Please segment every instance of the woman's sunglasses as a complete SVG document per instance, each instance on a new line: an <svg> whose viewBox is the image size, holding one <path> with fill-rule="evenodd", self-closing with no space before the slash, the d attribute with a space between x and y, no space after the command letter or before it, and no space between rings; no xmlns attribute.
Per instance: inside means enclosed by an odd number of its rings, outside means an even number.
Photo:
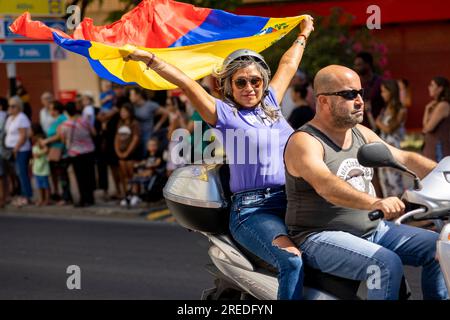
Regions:
<svg viewBox="0 0 450 320"><path fill-rule="evenodd" d="M354 90L345 90L337 92L329 93L321 93L316 95L316 97L321 96L319 95L330 96L340 96L347 100L354 100L360 95L362 99L364 96L364 89L357 90L353 89Z"/></svg>
<svg viewBox="0 0 450 320"><path fill-rule="evenodd" d="M233 81L238 89L242 89L246 87L247 86L247 82L250 82L250 84L253 88L257 88L261 86L263 79L259 77L251 77L250 79L244 78L239 78Z"/></svg>

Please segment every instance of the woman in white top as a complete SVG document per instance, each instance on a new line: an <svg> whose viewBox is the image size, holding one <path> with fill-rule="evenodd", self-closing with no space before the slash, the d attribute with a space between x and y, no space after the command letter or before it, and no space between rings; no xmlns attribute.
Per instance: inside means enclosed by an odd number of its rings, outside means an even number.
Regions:
<svg viewBox="0 0 450 320"><path fill-rule="evenodd" d="M22 206L31 203L32 191L30 180L28 173L28 167L31 154L31 145L29 137L31 129L31 123L27 116L22 112L23 108L23 101L17 96L9 98L9 106L8 110L9 116L6 121L5 128L6 135L5 140L5 147L12 150L16 172L20 182L21 195L14 204L18 206Z"/></svg>

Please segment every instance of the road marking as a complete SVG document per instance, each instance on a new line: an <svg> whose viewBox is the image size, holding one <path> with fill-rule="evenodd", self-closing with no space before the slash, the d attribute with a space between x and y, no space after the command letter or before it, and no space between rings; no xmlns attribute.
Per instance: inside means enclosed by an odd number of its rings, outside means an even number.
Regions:
<svg viewBox="0 0 450 320"><path fill-rule="evenodd" d="M175 217L171 216L167 218L164 220L167 222L176 222L176 221Z"/></svg>
<svg viewBox="0 0 450 320"><path fill-rule="evenodd" d="M147 215L146 218L148 220L156 220L162 217L169 216L170 216L170 210L168 209L164 209L159 211L153 212Z"/></svg>

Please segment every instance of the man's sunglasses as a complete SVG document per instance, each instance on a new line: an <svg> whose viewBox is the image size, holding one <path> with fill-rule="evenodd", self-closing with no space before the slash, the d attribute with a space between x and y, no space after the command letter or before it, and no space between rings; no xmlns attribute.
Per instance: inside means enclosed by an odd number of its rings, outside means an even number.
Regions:
<svg viewBox="0 0 450 320"><path fill-rule="evenodd" d="M358 90L352 89L354 90L345 90L337 92L329 93L321 93L316 95L316 97L321 96L319 95L330 96L340 96L347 100L355 100L359 94L360 95L362 99L364 96L364 89Z"/></svg>
<svg viewBox="0 0 450 320"><path fill-rule="evenodd" d="M250 82L251 86L254 88L260 87L262 83L263 79L259 77L251 77L250 79L244 78L239 78L233 81L238 89L242 89L246 87L247 86L247 82Z"/></svg>

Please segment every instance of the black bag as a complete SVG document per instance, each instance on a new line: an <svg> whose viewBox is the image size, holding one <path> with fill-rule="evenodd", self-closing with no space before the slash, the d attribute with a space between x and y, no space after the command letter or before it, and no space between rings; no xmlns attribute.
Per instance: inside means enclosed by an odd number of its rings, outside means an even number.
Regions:
<svg viewBox="0 0 450 320"><path fill-rule="evenodd" d="M6 147L5 143L6 135L4 129L5 128L0 128L0 143L1 143L0 147L0 151L1 155L0 156L3 160L7 161L11 161L12 160L14 156L13 152L13 148L10 148Z"/></svg>
<svg viewBox="0 0 450 320"><path fill-rule="evenodd" d="M10 161L12 160L14 156L13 149L11 148L7 148L3 146L2 150L1 151L1 158L6 161Z"/></svg>

